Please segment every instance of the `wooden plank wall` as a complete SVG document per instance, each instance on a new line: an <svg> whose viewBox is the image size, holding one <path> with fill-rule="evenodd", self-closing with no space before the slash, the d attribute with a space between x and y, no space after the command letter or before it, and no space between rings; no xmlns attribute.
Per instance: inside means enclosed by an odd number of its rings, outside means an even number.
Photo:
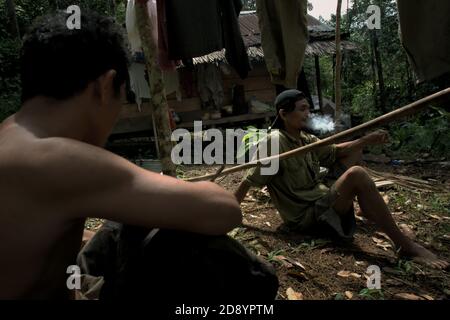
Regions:
<svg viewBox="0 0 450 320"><path fill-rule="evenodd" d="M231 93L234 85L244 85L247 102L252 96L258 100L269 104L273 103L276 94L274 85L271 83L270 78L264 63L263 62L254 65L253 69L249 74L248 78L241 80L234 70L230 75L223 75L223 84L225 97L224 101L224 105L228 105L232 104L232 97ZM141 107L140 113L136 104L125 104L120 115L118 124L112 133L124 133L142 131L151 129L151 111L149 103L145 102ZM183 89L182 101L177 101L174 93L168 96L169 107L175 110L179 115L183 122L191 122L195 120L201 120L202 114L200 99L195 89L193 97L187 97ZM196 83L194 87L196 90Z"/></svg>

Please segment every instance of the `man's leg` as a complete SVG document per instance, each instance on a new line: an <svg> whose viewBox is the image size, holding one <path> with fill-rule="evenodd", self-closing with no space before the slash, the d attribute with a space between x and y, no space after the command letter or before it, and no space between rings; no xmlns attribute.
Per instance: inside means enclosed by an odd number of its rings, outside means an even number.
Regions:
<svg viewBox="0 0 450 320"><path fill-rule="evenodd" d="M376 226L388 235L400 250L400 254L411 257L418 261L437 268L444 268L448 267L448 263L439 259L431 252L414 242L402 233L395 223L389 210L383 199L379 193L374 183L364 168L355 165L348 170L336 181L335 186L339 196L334 206L335 211L339 214L345 214L353 205L353 200L356 195L364 216L376 224Z"/></svg>

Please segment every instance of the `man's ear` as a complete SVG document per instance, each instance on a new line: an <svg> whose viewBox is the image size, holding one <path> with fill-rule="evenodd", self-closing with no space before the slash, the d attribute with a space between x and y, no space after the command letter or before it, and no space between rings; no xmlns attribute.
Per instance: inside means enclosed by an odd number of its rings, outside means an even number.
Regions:
<svg viewBox="0 0 450 320"><path fill-rule="evenodd" d="M284 109L280 109L279 112L279 117L283 120L287 119L286 118L286 113Z"/></svg>
<svg viewBox="0 0 450 320"><path fill-rule="evenodd" d="M114 80L117 74L116 70L110 69L112 70L109 70L103 74L97 79L99 87L99 92L102 105L106 104L107 106L115 93L114 88Z"/></svg>

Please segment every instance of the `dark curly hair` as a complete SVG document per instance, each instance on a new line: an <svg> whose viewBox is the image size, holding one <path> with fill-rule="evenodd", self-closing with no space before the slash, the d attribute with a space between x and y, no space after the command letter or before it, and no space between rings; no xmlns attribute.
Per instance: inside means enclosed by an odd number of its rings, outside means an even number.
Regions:
<svg viewBox="0 0 450 320"><path fill-rule="evenodd" d="M114 82L115 93L120 93L120 87L128 78L129 53L124 40L123 31L112 19L84 9L81 13L81 29L69 30L65 24L70 15L62 11L38 18L25 36L21 53L22 102L39 95L51 97L58 99L66 99L83 91L90 83L109 70L114 69L117 73Z"/></svg>

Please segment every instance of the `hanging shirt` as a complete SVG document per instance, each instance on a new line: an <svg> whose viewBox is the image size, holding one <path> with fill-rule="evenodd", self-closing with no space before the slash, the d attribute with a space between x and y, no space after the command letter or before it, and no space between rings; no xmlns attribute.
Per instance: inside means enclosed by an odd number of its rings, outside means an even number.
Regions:
<svg viewBox="0 0 450 320"><path fill-rule="evenodd" d="M264 58L273 83L277 85L281 85L289 89L297 89L297 80L302 68L309 36L307 26L307 0L284 0L280 1L268 0L256 0L261 36L262 46L264 53Z"/></svg>
<svg viewBox="0 0 450 320"><path fill-rule="evenodd" d="M247 52L241 35L238 20L239 14L242 8L241 0L165 0L166 6L166 11L169 57L174 60L186 59L203 56L216 51L226 48L226 57L228 61L236 70L242 79L246 77L250 68Z"/></svg>
<svg viewBox="0 0 450 320"><path fill-rule="evenodd" d="M409 58L411 64L417 76L419 81L423 81L432 80L446 73L450 72L450 1L446 0L419 0L413 1L401 0L397 0L400 21L401 39Z"/></svg>

